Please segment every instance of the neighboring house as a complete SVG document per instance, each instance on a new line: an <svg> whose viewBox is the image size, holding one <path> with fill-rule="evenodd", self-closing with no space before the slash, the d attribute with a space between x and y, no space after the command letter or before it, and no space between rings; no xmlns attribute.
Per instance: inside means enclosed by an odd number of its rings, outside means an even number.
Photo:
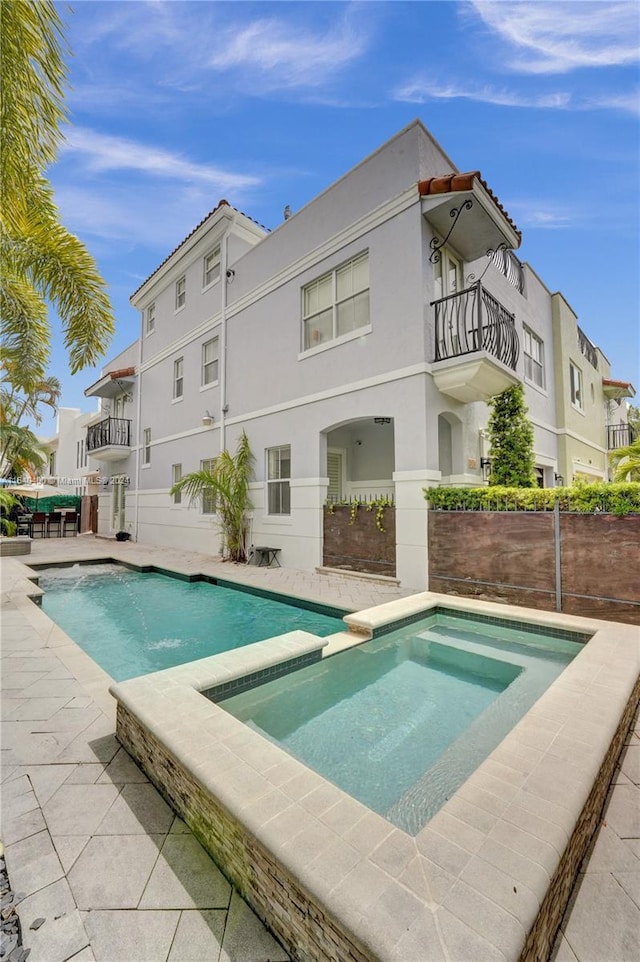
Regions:
<svg viewBox="0 0 640 962"><path fill-rule="evenodd" d="M167 493L181 475L205 467L224 447L232 451L244 429L256 458L251 543L280 547L282 564L309 569L322 563L323 504L329 499L389 494L396 500L397 577L408 587L425 588L427 565L424 487L437 484L478 485L483 479L482 461L487 457L486 400L513 384L524 381L535 437L536 462L541 484L553 485L566 466L559 444L574 428L560 417L566 386L557 373L558 355L569 358L564 340L556 346L557 327L564 323L564 304L511 251L521 243L519 231L477 171L462 174L417 120L270 233L222 200L130 298L142 317L141 340L107 365L103 377L84 393L102 398L101 422L88 427L87 442L90 463L131 482L101 495L100 531L128 530L141 542L216 552L213 502L195 507Z"/></svg>
<svg viewBox="0 0 640 962"><path fill-rule="evenodd" d="M635 389L631 383L611 379L610 363L601 350L592 343L578 325L577 317L561 293L554 293L552 297L554 328L553 332L554 372L556 384L556 424L558 435L558 456L559 472L568 483L579 479L587 481L603 481L611 476L607 455L611 450L626 446L632 439L632 431L627 421L627 406L624 399L635 396Z"/></svg>
<svg viewBox="0 0 640 962"><path fill-rule="evenodd" d="M131 493L139 487L139 463L137 427L138 421L136 416L138 400L137 368L139 364L140 341L136 341L110 362L100 378L85 391L85 396L99 399L100 408L88 424L86 434L86 450L90 464L96 473L94 477L100 497L98 516L99 532L106 534L125 530L131 532L133 526L131 503L127 512L127 501L131 502Z"/></svg>
<svg viewBox="0 0 640 962"><path fill-rule="evenodd" d="M87 440L87 427L95 417L95 413L84 413L78 408L58 407L56 418L56 434L51 438L42 441L41 446L48 458L47 465L40 471L39 480L50 483L69 494L80 495L88 493L88 483L92 472L88 457Z"/></svg>

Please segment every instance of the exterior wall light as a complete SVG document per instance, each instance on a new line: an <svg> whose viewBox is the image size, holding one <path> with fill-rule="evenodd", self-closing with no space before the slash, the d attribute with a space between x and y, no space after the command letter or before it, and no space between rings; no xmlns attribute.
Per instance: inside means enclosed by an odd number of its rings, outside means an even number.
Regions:
<svg viewBox="0 0 640 962"><path fill-rule="evenodd" d="M203 427L210 427L214 419L208 410L206 410L202 417L201 422Z"/></svg>

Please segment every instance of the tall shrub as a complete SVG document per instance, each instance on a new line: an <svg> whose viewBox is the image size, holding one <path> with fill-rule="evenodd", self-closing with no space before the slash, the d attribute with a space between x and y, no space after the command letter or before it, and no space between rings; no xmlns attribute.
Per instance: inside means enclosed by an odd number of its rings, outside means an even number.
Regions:
<svg viewBox="0 0 640 962"><path fill-rule="evenodd" d="M206 494L212 495L215 502L215 514L223 535L223 553L234 562L246 562L246 536L248 528L248 519L247 514L251 507L249 496L249 487L253 472L254 457L251 451L246 434L244 430L237 444L236 454L232 455L226 450L214 459L211 471L200 471L187 474L171 488L170 493L184 492L192 500L201 501Z"/></svg>
<svg viewBox="0 0 640 962"><path fill-rule="evenodd" d="M491 467L489 485L497 485L513 487L532 487L535 483L533 444L533 427L527 415L527 408L524 401L524 390L522 384L518 384L493 398L489 403L491 410L489 425Z"/></svg>

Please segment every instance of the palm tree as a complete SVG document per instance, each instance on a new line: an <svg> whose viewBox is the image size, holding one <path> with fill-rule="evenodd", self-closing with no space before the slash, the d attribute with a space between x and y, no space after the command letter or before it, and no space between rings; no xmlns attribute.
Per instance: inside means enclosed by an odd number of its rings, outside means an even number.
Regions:
<svg viewBox="0 0 640 962"><path fill-rule="evenodd" d="M5 360L0 369L3 374L3 386L0 392L0 474L4 477L21 477L26 470L32 472L39 470L46 461L34 432L20 423L25 416L39 425L42 420L40 405L47 405L55 412L61 392L60 382L54 376L33 381L30 377L29 365L17 365Z"/></svg>
<svg viewBox="0 0 640 962"><path fill-rule="evenodd" d="M214 460L210 471L203 470L187 474L171 488L170 495L183 492L192 500L201 502L207 495L213 498L218 522L223 533L223 555L236 562L247 562L246 541L248 526L247 514L251 507L249 496L249 487L253 472L254 457L251 451L246 433L243 431L238 443L235 455L231 455L226 449Z"/></svg>
<svg viewBox="0 0 640 962"><path fill-rule="evenodd" d="M107 347L114 328L113 317L103 281L84 245L61 225L50 185L42 172L55 158L62 136L60 126L66 116L63 97L66 68L63 59L62 24L52 0L14 0L0 4L0 60L2 76L2 98L0 104L0 128L4 137L0 161L0 261L2 265L0 284L0 309L3 319L1 353L11 364L28 363L32 379L44 379L49 352L50 328L47 317L47 303L52 302L61 320L72 373L97 362Z"/></svg>
<svg viewBox="0 0 640 962"><path fill-rule="evenodd" d="M18 499L8 491L0 488L0 532L3 532L10 536L14 535L16 531L16 524L8 516L10 512L18 502Z"/></svg>
<svg viewBox="0 0 640 962"><path fill-rule="evenodd" d="M624 447L616 449L610 452L609 459L614 469L614 482L635 481L640 481L640 436L628 445Z"/></svg>

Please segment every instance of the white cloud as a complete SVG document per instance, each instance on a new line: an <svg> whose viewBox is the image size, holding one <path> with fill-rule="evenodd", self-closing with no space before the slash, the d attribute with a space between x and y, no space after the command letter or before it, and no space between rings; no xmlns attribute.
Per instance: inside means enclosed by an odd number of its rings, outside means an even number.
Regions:
<svg viewBox="0 0 640 962"><path fill-rule="evenodd" d="M348 12L336 25L324 32L298 26L291 22L273 19L257 20L242 26L235 25L227 29L216 46L218 51L209 58L209 65L217 70L241 69L261 76L270 89L297 87L320 87L338 71L360 57L367 47L367 31L360 26L358 30L351 23Z"/></svg>
<svg viewBox="0 0 640 962"><path fill-rule="evenodd" d="M638 37L638 9L634 0L623 0L619 2L585 2L581 0L557 0L548 3L537 0L469 0L469 5L486 26L497 33L519 52L507 65L515 71L533 74L566 73L577 68L589 68L628 65L637 62L640 55Z"/></svg>
<svg viewBox="0 0 640 962"><path fill-rule="evenodd" d="M99 133L87 128L73 127L68 132L61 153L84 159L89 170L96 172L124 170L137 171L146 175L189 183L201 183L221 192L242 190L257 185L261 180L255 176L241 174L205 164L198 164L172 152L128 139Z"/></svg>
<svg viewBox="0 0 640 962"><path fill-rule="evenodd" d="M463 99L503 106L515 107L565 109L571 105L571 94L564 92L544 94L529 97L517 92L505 89L499 89L487 84L475 88L458 86L452 83L446 84L423 78L417 78L394 91L394 99L408 102L421 103L434 99Z"/></svg>
<svg viewBox="0 0 640 962"><path fill-rule="evenodd" d="M575 227L584 221L584 214L578 211L569 208L555 201L543 201L536 199L509 200L507 206L521 229L563 229Z"/></svg>

